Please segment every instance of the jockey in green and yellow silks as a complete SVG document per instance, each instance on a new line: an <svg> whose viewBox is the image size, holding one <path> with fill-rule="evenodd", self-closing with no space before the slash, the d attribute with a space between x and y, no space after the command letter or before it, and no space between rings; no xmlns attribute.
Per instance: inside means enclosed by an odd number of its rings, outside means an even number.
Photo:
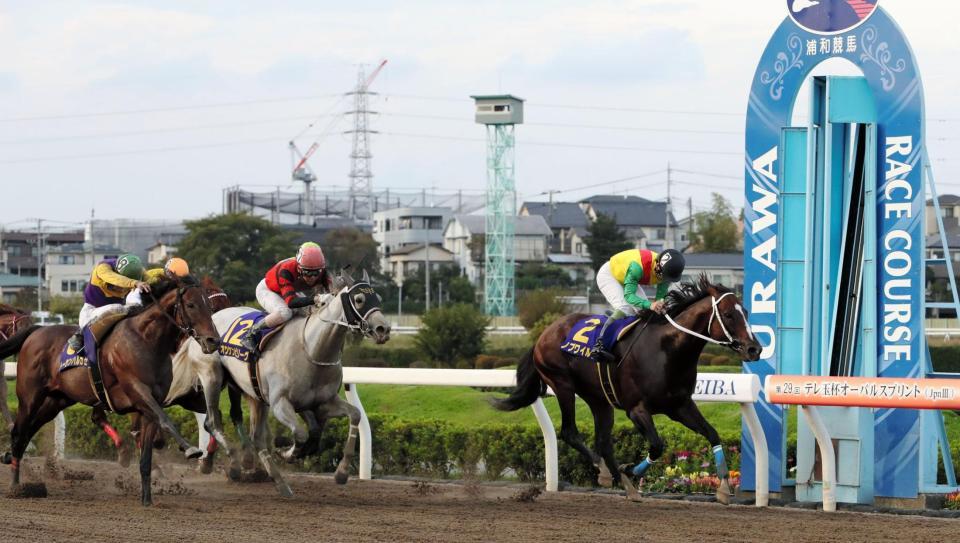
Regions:
<svg viewBox="0 0 960 543"><path fill-rule="evenodd" d="M613 356L602 343L602 336L611 322L628 315L634 315L641 309L649 309L662 314L664 310L663 299L666 295L671 283L680 280L685 265L683 255L674 249L668 249L659 254L648 249L630 249L613 255L597 272L596 279L599 289L615 311L604 323L592 352L595 359L612 360ZM657 285L654 303L649 301L641 287L643 285Z"/></svg>

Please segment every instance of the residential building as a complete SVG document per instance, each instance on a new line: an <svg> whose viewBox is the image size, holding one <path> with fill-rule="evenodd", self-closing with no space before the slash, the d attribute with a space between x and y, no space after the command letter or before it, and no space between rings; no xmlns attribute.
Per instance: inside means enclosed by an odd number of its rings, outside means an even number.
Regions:
<svg viewBox="0 0 960 543"><path fill-rule="evenodd" d="M626 234L629 240L637 247L660 251L666 248L676 248L681 234L678 223L672 213L667 212L666 203L649 200L638 196L618 195L596 195L578 202L589 221L595 221L600 214L613 217L618 225ZM667 229L668 223L670 232L667 240Z"/></svg>
<svg viewBox="0 0 960 543"><path fill-rule="evenodd" d="M447 224L443 232L443 247L452 253L454 261L464 272L467 278L476 286L481 283L485 257L485 215L455 215ZM545 219L539 215L516 216L514 231L514 247L515 263L520 264L527 262L546 262L549 252L549 240L553 234Z"/></svg>
<svg viewBox="0 0 960 543"><path fill-rule="evenodd" d="M87 244L72 244L51 248L46 254L45 277L45 285L50 296L80 296L89 279L95 264L107 258L115 258L124 251L108 246L99 246L92 253Z"/></svg>
<svg viewBox="0 0 960 543"><path fill-rule="evenodd" d="M428 245L421 244L405 244L393 250L386 259L387 265L384 269L389 272L393 279L398 285L402 285L406 277L417 274L429 264L431 270L436 270L443 266L455 263L453 254L444 247L432 244Z"/></svg>
<svg viewBox="0 0 960 543"><path fill-rule="evenodd" d="M43 275L42 263L38 258L38 235L35 231L0 231L0 273L5 273L36 278L38 274L38 265L41 265L41 275ZM82 243L84 239L84 231L69 231L67 232L46 232L42 235L45 252L66 244Z"/></svg>
<svg viewBox="0 0 960 543"><path fill-rule="evenodd" d="M163 242L157 242L154 246L150 247L147 251L146 263L163 264L171 257L176 255L177 251L177 247Z"/></svg>
<svg viewBox="0 0 960 543"><path fill-rule="evenodd" d="M411 253L417 253L412 247L428 245L439 247L444 245L444 227L453 212L450 207L401 207L373 213L373 238L378 244L378 254L381 270L391 270L396 259L392 263L390 257L399 250L403 256L401 260L406 262Z"/></svg>
<svg viewBox="0 0 960 543"><path fill-rule="evenodd" d="M705 274L711 283L720 284L733 290L739 294L743 292L744 276L744 257L742 252L734 253L688 253L684 254L685 262L685 268L682 281L691 282L698 280L701 273Z"/></svg>
<svg viewBox="0 0 960 543"><path fill-rule="evenodd" d="M16 297L21 291L28 290L36 290L38 281L36 276L32 277L6 273L0 273L0 303L13 305ZM36 309L22 307L23 310L31 310Z"/></svg>
<svg viewBox="0 0 960 543"><path fill-rule="evenodd" d="M560 254L585 256L589 255L584 239L587 235L587 227L590 221L579 204L572 202L524 202L519 211L519 215L524 216L538 215L544 217L552 232L549 249L551 254Z"/></svg>

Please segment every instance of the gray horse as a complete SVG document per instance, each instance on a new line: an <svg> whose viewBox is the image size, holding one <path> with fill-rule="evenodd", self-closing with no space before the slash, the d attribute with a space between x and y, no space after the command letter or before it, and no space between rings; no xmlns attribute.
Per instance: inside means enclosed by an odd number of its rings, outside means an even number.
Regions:
<svg viewBox="0 0 960 543"><path fill-rule="evenodd" d="M202 384L207 401L207 428L236 464L236 454L224 437L219 406L220 392L225 370L247 398L251 409L251 440L261 462L283 496L290 497L293 493L273 461L268 449L267 406L271 409L275 417L293 432L295 442L281 455L288 461L303 457L308 440L308 431L296 414L301 413L311 426L309 436L314 437L328 418L346 416L350 418L350 431L344 447L344 455L337 468L335 478L340 485L346 483L357 439L360 414L356 408L339 397L342 375L341 355L346 334L350 329L372 338L379 344L389 341L390 325L380 310L380 299L371 286L365 272L361 282L355 282L348 274L342 273L334 281L335 294L316 295L314 305L298 312L266 346L258 362L258 387L251 380L248 363L233 356L204 353L188 341L176 356L178 362L191 368ZM255 310L246 306L224 309L214 315L213 320L221 336L230 331L232 336L245 325L242 317Z"/></svg>

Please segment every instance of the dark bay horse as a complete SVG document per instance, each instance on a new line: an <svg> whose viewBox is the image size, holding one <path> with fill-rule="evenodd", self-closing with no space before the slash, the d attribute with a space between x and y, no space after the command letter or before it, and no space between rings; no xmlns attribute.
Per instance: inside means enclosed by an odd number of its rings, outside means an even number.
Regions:
<svg viewBox="0 0 960 543"><path fill-rule="evenodd" d="M201 450L191 446L178 432L161 407L172 380L171 356L179 344L181 335L188 334L197 341L205 352L215 352L219 345L219 337L211 319L211 314L202 290L192 277L177 281L162 281L152 287L154 301L137 313L119 322L100 347L100 361L104 387L113 410L122 414L136 412L142 417L140 476L142 505L151 505L151 472L153 444L157 433L162 430L175 439L189 459L201 456ZM20 481L20 461L27 445L38 429L51 420L62 410L75 403L99 404L87 371L58 372L60 354L68 338L76 329L72 326L36 327L25 329L0 345L0 359L19 352L17 390L19 407L11 437L11 452L3 456L4 463L11 463L13 471L12 485L15 490Z"/></svg>
<svg viewBox="0 0 960 543"><path fill-rule="evenodd" d="M94 407L90 419L110 437L118 451L118 462L125 467L130 463L130 448L113 426L109 424L105 411L99 407ZM163 402L163 407L176 405L197 413L206 414L206 404L202 390L197 386L189 388L184 394L172 398L168 395ZM231 299L209 276L204 276L200 283L211 314L234 305ZM243 442L251 448L244 429L241 399L240 392L232 385L229 390L231 419L237 428ZM214 457L217 447L216 442L211 435L208 443L200 445L206 447L208 453L199 460L201 473L212 473ZM135 411L131 416L130 432L135 436L140 436L142 417ZM154 443L155 448L162 448L165 441L159 434ZM181 334L178 347L190 338L187 334Z"/></svg>
<svg viewBox="0 0 960 543"><path fill-rule="evenodd" d="M714 449L719 477L725 483L718 492L718 499L724 503L729 496L726 465L720 439L715 429L706 421L691 397L695 389L698 359L707 341L727 346L747 360L758 361L762 348L748 327L746 311L735 294L722 286L710 284L702 274L697 283L684 283L666 296L666 317L646 310L640 320L615 346L614 353L620 362L610 369L614 400L608 400L601 385L597 362L563 352L559 350L573 325L588 315L574 314L560 318L545 329L533 347L522 359L517 370L517 388L506 398L492 400L493 407L502 410L514 410L530 405L550 387L556 393L562 416L561 439L578 451L600 470L601 480L612 477L613 482L623 484L631 496L637 495L630 476L639 476L663 454L664 444L654 424L653 415L664 414L706 438ZM619 404L649 444L649 455L642 463L621 469L615 460L611 433L614 421L614 401ZM594 417L596 453L584 444L576 427L575 414L575 396L579 396L589 405Z"/></svg>
<svg viewBox="0 0 960 543"><path fill-rule="evenodd" d="M0 304L0 342L5 341L14 335L19 331L32 325L33 321L29 312L22 311L12 306L4 304ZM3 378L4 368L0 366L0 398L4 399L0 403L0 410L7 423L12 428L13 420L6 402L7 394L6 380ZM2 358L0 358L0 363L2 363Z"/></svg>

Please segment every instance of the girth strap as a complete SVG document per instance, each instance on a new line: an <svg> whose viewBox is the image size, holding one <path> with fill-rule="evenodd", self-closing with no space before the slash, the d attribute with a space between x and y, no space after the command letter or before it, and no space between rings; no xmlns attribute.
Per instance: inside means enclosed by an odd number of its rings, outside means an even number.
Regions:
<svg viewBox="0 0 960 543"><path fill-rule="evenodd" d="M601 389L607 402L614 408L622 408L617 396L612 377L611 368L614 364L597 361L596 366Z"/></svg>
<svg viewBox="0 0 960 543"><path fill-rule="evenodd" d="M260 386L259 369L259 356L251 356L251 360L248 360L247 364L248 372L252 387L257 398L264 403L268 403L263 394Z"/></svg>

